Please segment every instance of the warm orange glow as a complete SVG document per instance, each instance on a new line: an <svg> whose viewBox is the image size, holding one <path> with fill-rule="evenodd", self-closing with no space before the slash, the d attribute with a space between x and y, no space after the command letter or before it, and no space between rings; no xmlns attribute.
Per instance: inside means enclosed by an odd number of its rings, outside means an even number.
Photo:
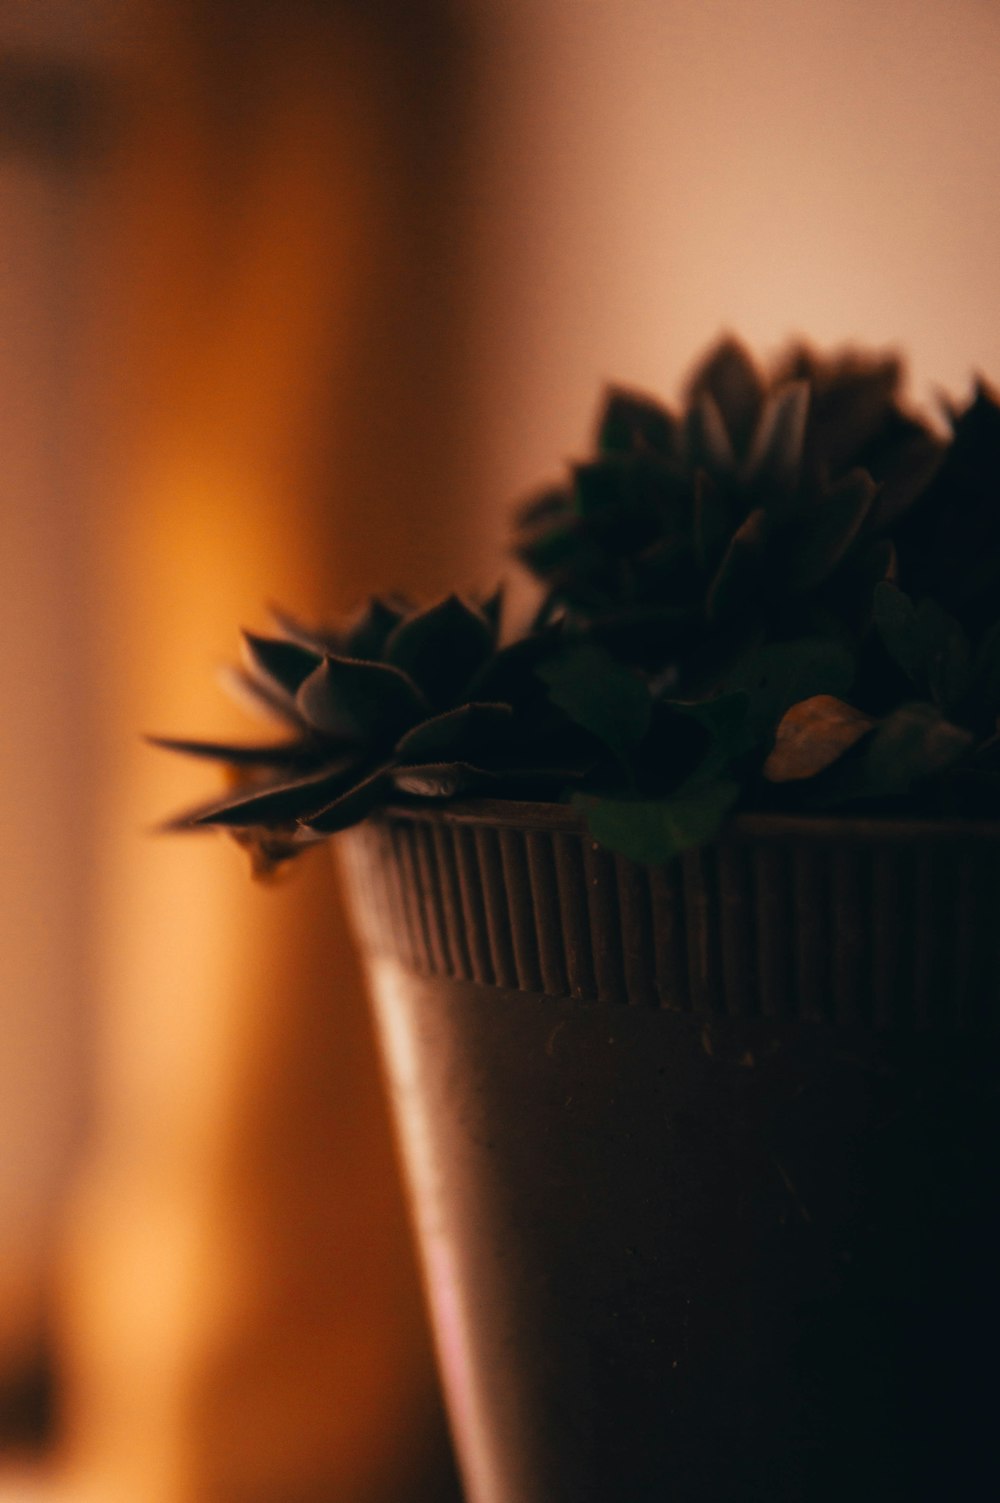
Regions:
<svg viewBox="0 0 1000 1503"><path fill-rule="evenodd" d="M212 669L238 651L238 624L262 625L264 601L283 598L306 615L355 596L350 549L332 550L345 497L316 477L320 435L343 429L338 392L348 387L380 190L354 122L357 59L333 29L300 33L278 28L257 144L238 151L245 175L234 189L205 116L211 102L178 37L132 65L146 72L148 103L103 213L117 227L110 338L122 363L114 373L115 501L95 528L103 722L96 911L102 1005L99 1138L93 1163L81 1186L67 1268L64 1324L72 1473L104 1502L349 1495L362 1488L395 1490L429 1411L430 1362L361 990L327 861L316 855L277 889L253 888L237 849L221 839L153 840L152 821L211 792L212 773L140 745L140 729L254 732L242 712L225 704Z"/></svg>

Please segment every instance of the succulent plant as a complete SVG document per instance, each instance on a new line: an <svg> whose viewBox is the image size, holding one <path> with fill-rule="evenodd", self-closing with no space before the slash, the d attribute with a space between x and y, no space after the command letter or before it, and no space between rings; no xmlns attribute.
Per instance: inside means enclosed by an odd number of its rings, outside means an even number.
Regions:
<svg viewBox="0 0 1000 1503"><path fill-rule="evenodd" d="M596 762L600 754L592 737L550 704L532 667L551 642L551 632L498 647L500 595L475 606L454 595L420 611L399 599L375 598L345 629L312 631L284 613L276 613L279 637L245 633L246 665L230 675L235 689L284 724L288 734L280 741L258 745L233 745L158 737L151 738L158 746L225 764L235 786L226 797L179 815L168 823L171 829L226 828L249 850L256 872L266 872L310 844L361 819L378 804L398 794L439 800L464 793L550 797Z"/></svg>
<svg viewBox="0 0 1000 1503"><path fill-rule="evenodd" d="M831 620L849 637L864 629L873 585L894 575L895 557L886 536L919 496L939 464L944 446L925 424L904 411L900 401L901 366L896 359L847 354L824 359L800 344L789 348L766 377L739 342L725 338L695 370L679 413L644 395L613 387L606 397L597 426L597 456L574 467L569 484L546 492L520 511L515 552L549 589L549 606L598 633L617 653L647 665L673 656L686 687L697 693L725 656L761 632L788 637L828 630Z"/></svg>
<svg viewBox="0 0 1000 1503"><path fill-rule="evenodd" d="M262 872L390 800L471 795L574 800L597 841L642 861L660 861L713 837L731 809L1000 814L1000 403L981 382L967 408L949 411L952 436L940 437L901 405L899 361L853 352L830 358L792 345L765 375L739 344L725 339L695 370L680 414L645 396L615 388L603 403L596 458L574 468L570 484L539 497L519 513L515 550L546 587L533 628L501 646L499 594L477 604L452 596L422 611L396 598L378 598L343 629L313 631L278 613L278 636L245 635L247 665L234 674L234 685L282 722L288 734L277 743L242 747L159 738L159 745L224 763L232 785L227 797L179 816L171 828L224 827L245 845Z"/></svg>

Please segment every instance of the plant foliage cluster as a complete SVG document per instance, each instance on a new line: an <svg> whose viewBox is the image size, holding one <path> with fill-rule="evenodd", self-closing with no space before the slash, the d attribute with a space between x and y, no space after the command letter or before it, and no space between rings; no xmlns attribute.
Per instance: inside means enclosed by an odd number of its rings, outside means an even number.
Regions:
<svg viewBox="0 0 1000 1503"><path fill-rule="evenodd" d="M594 453L517 513L513 551L541 584L542 600L532 625L509 641L501 626L502 595L479 601L452 596L424 610L390 597L376 599L342 629L312 630L279 613L274 636L247 635L238 685L286 729L281 739L252 747L161 739L160 745L222 762L230 772L229 796L172 820L173 828L225 827L248 848L262 871L390 801L480 796L575 801L597 841L639 860L656 863L712 838L733 810L1000 817L1000 400L981 382L964 409L946 408L947 433L939 434L903 403L899 360L853 351L828 357L793 345L765 372L734 339L724 339L698 365L676 410L633 390L610 389L599 413Z"/></svg>

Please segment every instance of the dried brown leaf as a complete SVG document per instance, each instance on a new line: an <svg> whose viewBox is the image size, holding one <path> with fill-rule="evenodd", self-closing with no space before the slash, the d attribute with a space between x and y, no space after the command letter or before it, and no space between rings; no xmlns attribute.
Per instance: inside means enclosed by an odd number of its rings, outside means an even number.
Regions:
<svg viewBox="0 0 1000 1503"><path fill-rule="evenodd" d="M778 725L774 746L764 765L763 772L768 781L775 783L803 780L813 777L834 763L874 727L875 720L835 696L820 694L799 702L787 711Z"/></svg>

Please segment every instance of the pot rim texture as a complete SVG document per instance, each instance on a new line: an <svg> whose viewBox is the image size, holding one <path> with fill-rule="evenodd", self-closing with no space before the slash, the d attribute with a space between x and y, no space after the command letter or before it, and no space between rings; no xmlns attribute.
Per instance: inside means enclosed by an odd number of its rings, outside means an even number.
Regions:
<svg viewBox="0 0 1000 1503"><path fill-rule="evenodd" d="M744 812L730 817L711 846L737 841L805 841L906 844L917 842L1000 842L1000 820L969 817L933 818L884 816L826 815L821 816ZM392 803L368 818L430 821L472 826L491 826L514 829L537 829L586 835L586 821L571 805L550 802L483 798L443 802L421 801Z"/></svg>
<svg viewBox="0 0 1000 1503"><path fill-rule="evenodd" d="M694 1014L709 1023L751 1019L876 1029L994 1031L1000 1018L1000 824L958 820L820 819L765 815L737 816L714 843L685 852L666 866L645 866L600 847L572 808L552 804L479 801L452 805L389 807L338 838L350 872L358 921L370 953L392 957L417 974L537 996Z"/></svg>

